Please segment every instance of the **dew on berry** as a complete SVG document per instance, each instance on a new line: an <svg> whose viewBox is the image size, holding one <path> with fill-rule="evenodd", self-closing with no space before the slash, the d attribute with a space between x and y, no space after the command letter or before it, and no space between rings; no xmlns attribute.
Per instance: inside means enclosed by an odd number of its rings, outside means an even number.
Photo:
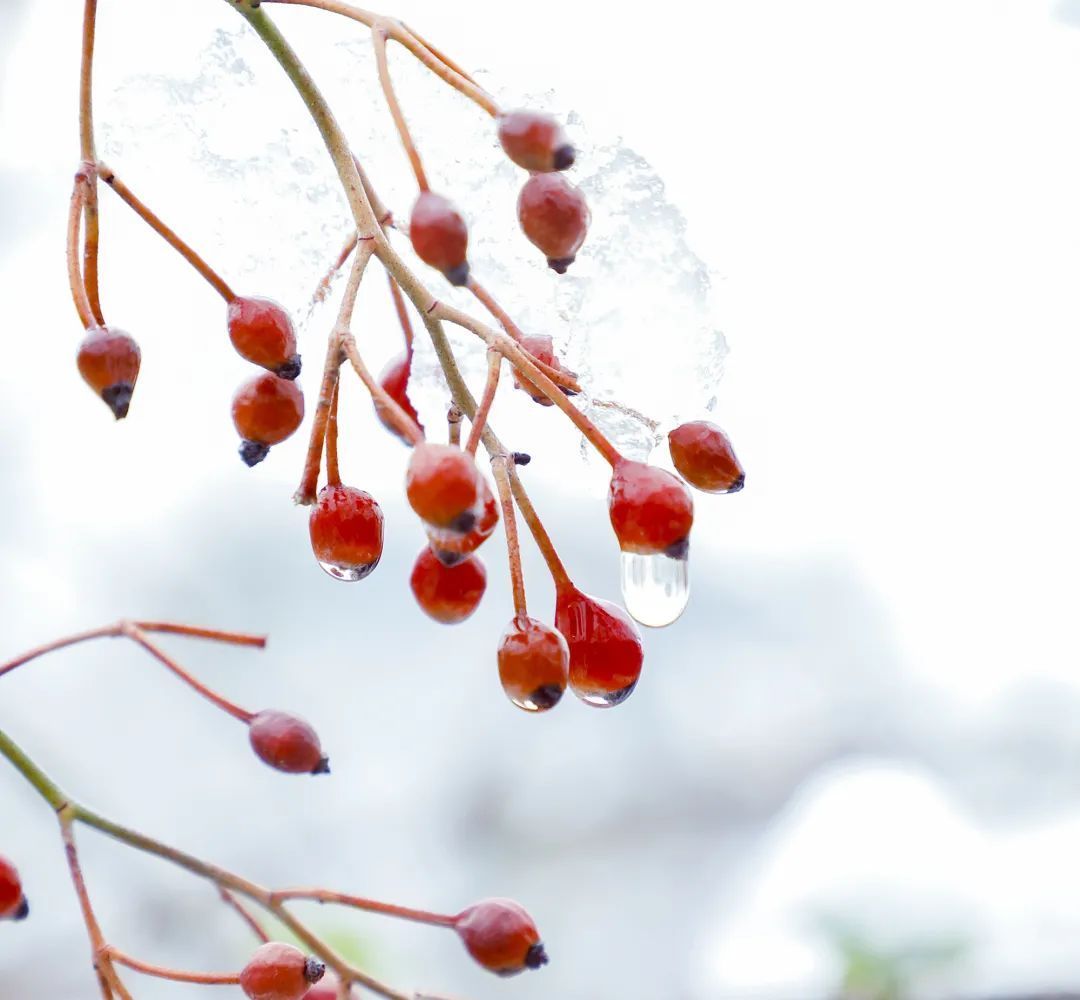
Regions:
<svg viewBox="0 0 1080 1000"><path fill-rule="evenodd" d="M260 946L240 974L240 986L249 1000L301 1000L313 984L318 983L325 973L325 965L290 945L280 942L269 942Z"/></svg>
<svg viewBox="0 0 1080 1000"><path fill-rule="evenodd" d="M405 351L387 363L379 377L379 383L387 393L423 431L418 414L408 395L408 384L411 373L412 353ZM375 412L382 424L393 433L400 437L399 428L388 415L386 408L379 400L373 398Z"/></svg>
<svg viewBox="0 0 1080 1000"><path fill-rule="evenodd" d="M455 929L472 957L485 968L501 976L511 976L528 969L537 969L548 963L548 959L535 924L525 909L510 899L493 898L484 900L468 908L455 918Z"/></svg>
<svg viewBox="0 0 1080 1000"><path fill-rule="evenodd" d="M564 586L557 592L555 624L566 640L570 654L569 684L575 695L592 707L612 707L626 700L634 690L640 676L643 660L642 644L636 628L624 611L613 603L588 596L571 586Z"/></svg>
<svg viewBox="0 0 1080 1000"><path fill-rule="evenodd" d="M512 622L500 641L497 656L500 679L505 692L515 706L530 712L542 712L554 707L560 700L568 682L569 651L565 638L555 629L526 615L518 615Z"/></svg>
<svg viewBox="0 0 1080 1000"><path fill-rule="evenodd" d="M414 249L421 260L440 271L453 285L464 285L468 277L467 251L468 247L468 231L463 218L451 202L442 196L429 191L422 191L413 206L409 227L409 235Z"/></svg>
<svg viewBox="0 0 1080 1000"><path fill-rule="evenodd" d="M377 502L365 491L341 485L328 485L321 490L309 516L309 531L313 553L320 567L335 579L350 582L361 580L370 574L379 563L383 548L383 515Z"/></svg>
<svg viewBox="0 0 1080 1000"><path fill-rule="evenodd" d="M462 450L448 445L422 443L415 446L408 466L406 478L406 492L408 500L414 511L429 525L465 534L474 528L481 512L479 508L482 490L482 478L472 457Z"/></svg>
<svg viewBox="0 0 1080 1000"><path fill-rule="evenodd" d="M744 471L734 452L730 441L721 428L707 421L692 421L674 428L669 434L669 448L674 465L688 483L698 489L710 493L734 493L743 489L745 481Z"/></svg>
<svg viewBox="0 0 1080 1000"><path fill-rule="evenodd" d="M23 891L22 885L18 872L11 862L0 855L0 919L23 920L29 913L29 906Z"/></svg>
<svg viewBox="0 0 1080 1000"><path fill-rule="evenodd" d="M526 237L547 257L549 266L559 274L564 273L575 258L586 237L590 219L590 213L583 194L559 173L538 174L531 176L521 190L517 205L519 222Z"/></svg>
<svg viewBox="0 0 1080 1000"><path fill-rule="evenodd" d="M545 335L527 335L521 339L520 344L527 351L537 360L560 372L564 370L554 350L552 337ZM536 402L545 406L555 405L526 375L513 368L514 387L525 392Z"/></svg>
<svg viewBox="0 0 1080 1000"><path fill-rule="evenodd" d="M451 566L462 561L465 557L476 550L493 532L499 520L499 505L485 477L480 476L481 489L480 512L472 529L464 534L450 530L428 527L427 532L432 551L444 565Z"/></svg>
<svg viewBox="0 0 1080 1000"><path fill-rule="evenodd" d="M235 297L227 306L227 327L231 341L241 357L286 379L294 379L299 375L301 367L293 324L286 310L274 300L257 297Z"/></svg>
<svg viewBox="0 0 1080 1000"><path fill-rule="evenodd" d="M112 411L117 420L126 417L140 368L141 352L135 340L122 331L107 327L90 330L78 349L77 358L78 370L88 385L99 395Z"/></svg>
<svg viewBox="0 0 1080 1000"><path fill-rule="evenodd" d="M643 554L668 553L676 555L685 548L693 521L693 501L684 483L672 474L649 464L622 458L614 467L609 490L609 512L611 523L623 551Z"/></svg>
<svg viewBox="0 0 1080 1000"><path fill-rule="evenodd" d="M306 721L279 711L269 710L258 713L249 724L249 736L252 748L260 759L275 769L288 773L324 774L329 772L329 760L323 753L318 735Z"/></svg>
<svg viewBox="0 0 1080 1000"><path fill-rule="evenodd" d="M486 571L482 562L475 555L469 555L450 566L445 565L428 546L417 557L410 579L410 585L419 606L430 617L443 624L456 624L468 618L478 607L486 588Z"/></svg>
<svg viewBox="0 0 1080 1000"><path fill-rule="evenodd" d="M626 610L638 623L655 628L665 627L678 619L687 606L690 591L689 562L686 553L678 557L663 553L644 554L624 551L621 555L621 589Z"/></svg>
<svg viewBox="0 0 1080 1000"><path fill-rule="evenodd" d="M511 160L519 166L532 172L547 172L567 169L574 163L575 151L558 121L549 115L527 110L516 110L499 115L497 126L498 138L503 149Z"/></svg>

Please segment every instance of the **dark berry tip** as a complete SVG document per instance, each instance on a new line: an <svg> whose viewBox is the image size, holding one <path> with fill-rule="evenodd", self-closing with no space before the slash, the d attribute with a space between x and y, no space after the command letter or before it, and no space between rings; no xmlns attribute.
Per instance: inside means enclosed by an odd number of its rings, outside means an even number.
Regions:
<svg viewBox="0 0 1080 1000"><path fill-rule="evenodd" d="M466 261L444 272L444 276L452 285L460 287L467 284L469 276L469 265Z"/></svg>
<svg viewBox="0 0 1080 1000"><path fill-rule="evenodd" d="M550 268L560 275L565 274L567 270L577 257L574 256L564 258L549 258L547 262Z"/></svg>
<svg viewBox="0 0 1080 1000"><path fill-rule="evenodd" d="M274 373L281 378L291 381L296 379L301 372L301 358L299 354L293 354L286 362L274 369Z"/></svg>
<svg viewBox="0 0 1080 1000"><path fill-rule="evenodd" d="M268 445L248 440L242 441L239 449L239 453L243 461L249 467L253 467L263 461L267 456L270 450Z"/></svg>
<svg viewBox="0 0 1080 1000"><path fill-rule="evenodd" d="M674 543L664 550L664 554L673 559L678 560L684 560L688 558L689 550L689 538L687 537Z"/></svg>
<svg viewBox="0 0 1080 1000"><path fill-rule="evenodd" d="M730 494L739 492L745 487L745 474L741 472L733 482L727 492Z"/></svg>
<svg viewBox="0 0 1080 1000"><path fill-rule="evenodd" d="M432 547L432 551L440 563L447 568L453 567L463 561L467 556L463 553L458 553L447 550Z"/></svg>
<svg viewBox="0 0 1080 1000"><path fill-rule="evenodd" d="M117 420L123 419L127 416L133 392L133 384L126 382L119 382L102 391L101 397L110 408Z"/></svg>
<svg viewBox="0 0 1080 1000"><path fill-rule="evenodd" d="M527 466L531 461L531 455L524 452L514 452L511 457L515 465L520 466Z"/></svg>
<svg viewBox="0 0 1080 1000"><path fill-rule="evenodd" d="M560 385L559 388L563 394L569 397L574 396L578 394L576 390L574 390L569 387Z"/></svg>
<svg viewBox="0 0 1080 1000"><path fill-rule="evenodd" d="M308 957L305 962L304 973L304 978L310 984L314 984L320 981L325 974L326 968L324 964L313 957Z"/></svg>
<svg viewBox="0 0 1080 1000"><path fill-rule="evenodd" d="M468 510L459 515L449 526L450 529L461 534L466 534L474 528L477 519L476 515L472 510Z"/></svg>
<svg viewBox="0 0 1080 1000"><path fill-rule="evenodd" d="M557 685L543 685L533 691L530 697L531 702L535 705L538 710L547 710L555 706L560 700L563 694L563 688Z"/></svg>
<svg viewBox="0 0 1080 1000"><path fill-rule="evenodd" d="M564 144L554 151L553 164L556 170L565 170L574 164L576 157L576 152L574 148L571 144Z"/></svg>
<svg viewBox="0 0 1080 1000"><path fill-rule="evenodd" d="M326 774L330 773L329 757L322 756L311 773L314 775Z"/></svg>
<svg viewBox="0 0 1080 1000"><path fill-rule="evenodd" d="M13 914L13 919L16 921L20 921L25 919L29 916L30 909L28 901L24 895L18 907Z"/></svg>
<svg viewBox="0 0 1080 1000"><path fill-rule="evenodd" d="M538 942L530 947L526 955L524 963L526 968L536 970L549 963L549 959L542 943Z"/></svg>

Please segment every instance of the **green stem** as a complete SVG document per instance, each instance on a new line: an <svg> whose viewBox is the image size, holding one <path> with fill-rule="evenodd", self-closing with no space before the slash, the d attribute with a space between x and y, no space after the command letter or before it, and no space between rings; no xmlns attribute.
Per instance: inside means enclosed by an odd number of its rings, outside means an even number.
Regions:
<svg viewBox="0 0 1080 1000"><path fill-rule="evenodd" d="M63 791L46 775L4 731L0 729L0 753L9 760L46 802L58 811L69 805L70 801Z"/></svg>

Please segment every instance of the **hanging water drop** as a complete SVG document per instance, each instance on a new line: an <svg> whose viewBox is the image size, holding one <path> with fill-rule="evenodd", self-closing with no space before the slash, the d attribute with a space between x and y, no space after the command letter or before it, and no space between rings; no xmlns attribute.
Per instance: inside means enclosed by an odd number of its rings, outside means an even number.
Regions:
<svg viewBox="0 0 1080 1000"><path fill-rule="evenodd" d="M572 676L570 686L579 699L591 707L604 708L613 707L622 703L632 694L636 686L636 681L618 690L612 691L605 691L595 690L583 685L580 681L576 685Z"/></svg>
<svg viewBox="0 0 1080 1000"><path fill-rule="evenodd" d="M621 585L625 607L632 617L641 624L656 628L665 627L678 619L687 606L690 590L688 557L676 558L663 553L645 555L623 551L621 555Z"/></svg>
<svg viewBox="0 0 1080 1000"><path fill-rule="evenodd" d="M361 580L368 576L378 564L378 560L363 565L346 565L328 561L319 560L318 564L327 574L337 580L348 582L353 582Z"/></svg>

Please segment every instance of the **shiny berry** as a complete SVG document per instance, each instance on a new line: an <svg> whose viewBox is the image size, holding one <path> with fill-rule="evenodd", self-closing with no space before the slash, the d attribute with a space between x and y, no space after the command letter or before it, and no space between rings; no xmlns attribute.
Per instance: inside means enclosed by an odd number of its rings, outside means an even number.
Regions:
<svg viewBox="0 0 1080 1000"><path fill-rule="evenodd" d="M565 639L556 629L525 615L518 615L512 622L500 641L497 656L500 679L505 692L515 705L530 712L540 712L555 707L567 686L569 666L569 650Z"/></svg>
<svg viewBox="0 0 1080 1000"><path fill-rule="evenodd" d="M549 266L559 274L565 273L584 241L590 220L590 213L583 194L559 173L532 175L521 190L518 200L518 218L524 234L547 257Z"/></svg>
<svg viewBox="0 0 1080 1000"><path fill-rule="evenodd" d="M239 388L233 398L232 409L233 422L242 440L240 451L241 457L248 466L254 466L265 458L271 446L282 442L298 429L304 416L304 397L296 383L268 372L259 375Z"/></svg>
<svg viewBox="0 0 1080 1000"><path fill-rule="evenodd" d="M444 565L452 566L477 549L493 532L499 520L499 505L485 477L480 476L481 496L479 513L471 530L464 534L446 529L428 528L427 533L432 550Z"/></svg>
<svg viewBox="0 0 1080 1000"><path fill-rule="evenodd" d="M282 306L270 299L254 297L236 297L229 303L227 311L227 325L230 338L237 352L248 361L267 369L285 379L295 379L301 371L300 357L296 352L296 337L291 319Z"/></svg>
<svg viewBox="0 0 1080 1000"><path fill-rule="evenodd" d="M485 968L502 976L514 975L528 969L538 969L549 961L530 915L517 903L507 899L494 898L481 901L465 910L455 918L455 928L471 956Z"/></svg>
<svg viewBox="0 0 1080 1000"><path fill-rule="evenodd" d="M527 351L537 360L558 371L564 370L554 350L552 337L545 335L527 335L521 339L520 346ZM514 383L515 387L525 392L536 402L545 406L553 405L552 401L526 376L514 368Z"/></svg>
<svg viewBox="0 0 1080 1000"><path fill-rule="evenodd" d="M678 478L662 469L644 463L623 459L615 465L609 489L609 517L623 552L643 554L665 553L674 558L682 558L686 555L690 530L693 522L693 503L689 491Z"/></svg>
<svg viewBox="0 0 1080 1000"><path fill-rule="evenodd" d="M500 115L498 119L498 138L508 157L517 165L532 172L547 172L567 169L575 160L575 150L569 142L561 125L552 116L527 110L519 110Z"/></svg>
<svg viewBox="0 0 1080 1000"><path fill-rule="evenodd" d="M279 942L268 942L259 947L240 975L240 986L249 1000L300 1000L313 984L317 983L325 974L325 966L314 958L308 957L291 945Z"/></svg>
<svg viewBox="0 0 1080 1000"><path fill-rule="evenodd" d="M383 548L383 515L377 502L367 492L341 485L328 485L321 490L309 516L309 530L312 547L316 560L329 575L344 581L356 581L364 578L374 570L380 560Z"/></svg>
<svg viewBox="0 0 1080 1000"><path fill-rule="evenodd" d="M636 628L623 609L609 602L588 596L569 586L560 589L556 597L555 625L566 639L570 655L569 685L578 697L593 707L609 707L621 703L632 693L641 673L643 658L642 644Z"/></svg>
<svg viewBox="0 0 1080 1000"><path fill-rule="evenodd" d="M410 579L411 589L422 610L431 618L444 624L455 624L465 620L476 610L486 589L486 571L481 561L472 554L451 566L444 565L435 555L429 547L425 547L417 558Z"/></svg>
<svg viewBox="0 0 1080 1000"><path fill-rule="evenodd" d="M21 880L15 867L6 859L0 856L0 919L22 920L29 915L29 906L23 891Z"/></svg>
<svg viewBox="0 0 1080 1000"><path fill-rule="evenodd" d="M140 368L141 352L136 342L127 334L119 330L105 327L90 330L80 345L77 355L77 365L80 373L89 386L104 400L118 420L126 417Z"/></svg>
<svg viewBox="0 0 1080 1000"><path fill-rule="evenodd" d="M421 260L440 271L453 285L464 285L468 277L467 251L468 247L468 231L462 216L448 199L425 190L418 197L413 207L409 228L409 235L414 249Z"/></svg>
<svg viewBox="0 0 1080 1000"><path fill-rule="evenodd" d="M411 373L412 354L408 350L390 361L384 368L379 377L379 383L386 392L417 425L423 430L418 414L407 393L408 384ZM398 428L388 416L385 407L376 399L374 403L376 414L385 427L393 433L400 436Z"/></svg>
<svg viewBox="0 0 1080 1000"><path fill-rule="evenodd" d="M744 471L734 452L729 439L719 427L707 421L694 421L680 425L669 433L669 448L674 465L686 481L699 490L711 493L734 493L743 489L745 481Z"/></svg>
<svg viewBox="0 0 1080 1000"><path fill-rule="evenodd" d="M431 526L467 533L475 526L478 515L482 478L472 457L462 450L449 445L421 443L414 447L406 473L406 492L409 503L418 516Z"/></svg>
<svg viewBox="0 0 1080 1000"><path fill-rule="evenodd" d="M323 754L319 738L313 728L303 720L279 711L267 710L257 714L249 723L249 736L252 747L259 758L275 769L288 773L320 774L329 772L328 758Z"/></svg>

